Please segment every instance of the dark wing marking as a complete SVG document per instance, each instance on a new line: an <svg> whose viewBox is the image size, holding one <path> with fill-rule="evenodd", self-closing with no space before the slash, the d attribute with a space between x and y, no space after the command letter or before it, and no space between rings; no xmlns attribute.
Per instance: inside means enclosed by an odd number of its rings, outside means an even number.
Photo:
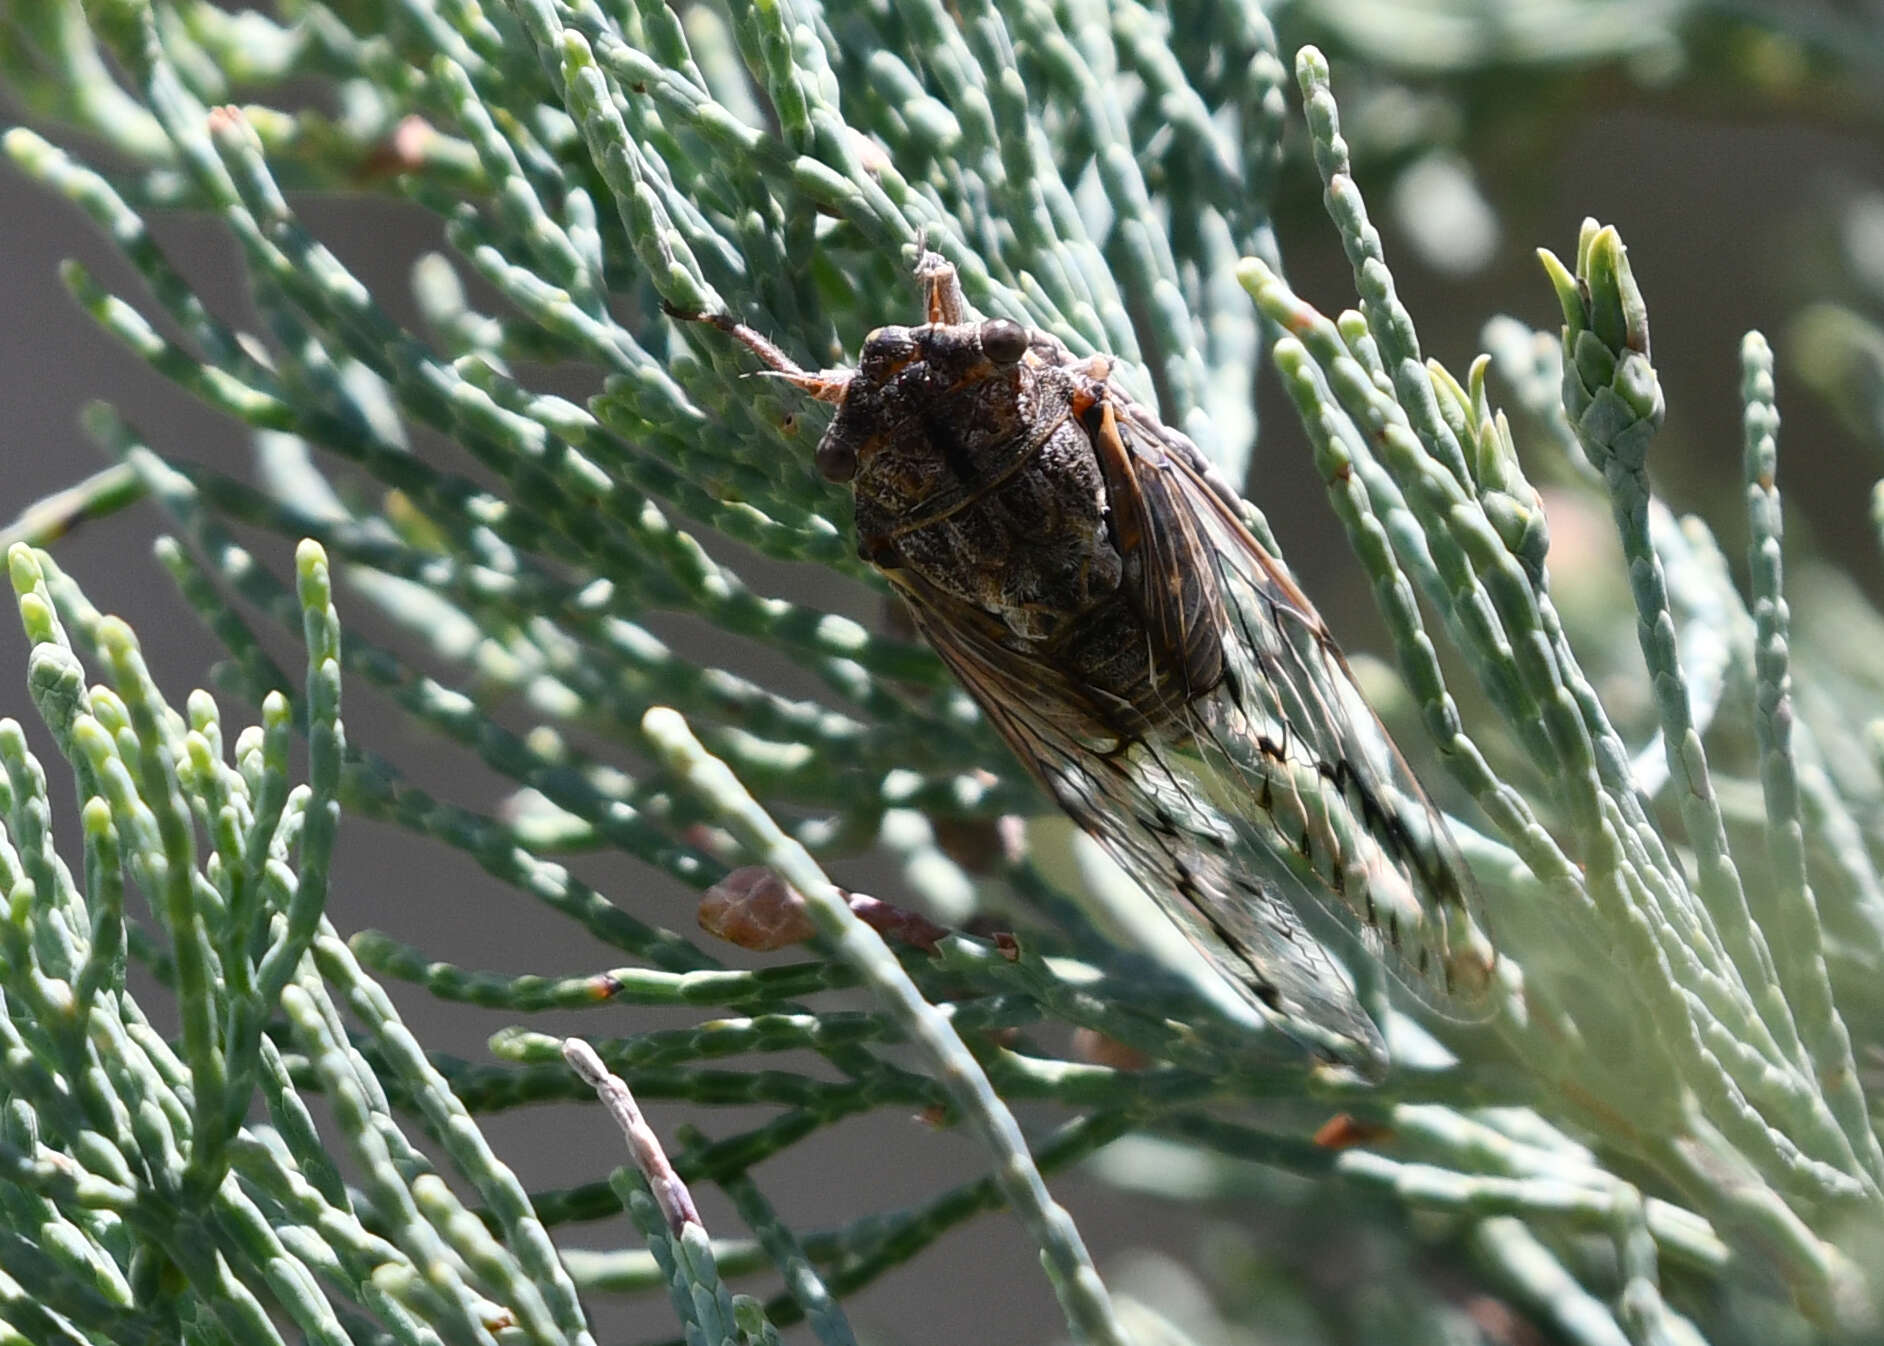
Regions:
<svg viewBox="0 0 1884 1346"><path fill-rule="evenodd" d="M1374 1024L1360 1008L1350 986L1271 882L1241 861L1238 828L1209 805L1157 744L1123 739L1105 726L1122 720L1094 689L1076 684L1060 670L1002 645L997 621L906 570L887 573L909 604L917 625L1019 757L1072 819L1102 845L1260 1014L1316 1053L1376 1079L1388 1064L1385 1046Z"/></svg>
<svg viewBox="0 0 1884 1346"><path fill-rule="evenodd" d="M1469 1018L1484 1011L1496 959L1472 917L1477 897L1454 841L1360 691L1319 615L1280 565L1249 535L1235 505L1191 444L1121 397L1112 418L1120 443L1096 446L1102 466L1124 458L1130 471L1106 474L1113 501L1134 495L1150 503L1157 562L1210 572L1220 601L1221 679L1184 708L1189 740L1161 756L1226 815L1267 875L1329 910L1397 970L1409 988L1440 1012ZM1169 600L1148 574L1142 602L1151 607Z"/></svg>

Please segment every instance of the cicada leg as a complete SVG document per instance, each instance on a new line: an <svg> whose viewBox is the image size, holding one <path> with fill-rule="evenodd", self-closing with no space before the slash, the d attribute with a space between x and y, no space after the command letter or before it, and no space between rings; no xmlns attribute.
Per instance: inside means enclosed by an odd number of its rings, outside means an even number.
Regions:
<svg viewBox="0 0 1884 1346"><path fill-rule="evenodd" d="M813 372L803 369L775 344L752 328L725 314L689 312L663 304L663 310L678 321L706 323L728 334L755 354L767 367L764 373L790 383L815 400L835 405L841 403L854 372L845 368Z"/></svg>

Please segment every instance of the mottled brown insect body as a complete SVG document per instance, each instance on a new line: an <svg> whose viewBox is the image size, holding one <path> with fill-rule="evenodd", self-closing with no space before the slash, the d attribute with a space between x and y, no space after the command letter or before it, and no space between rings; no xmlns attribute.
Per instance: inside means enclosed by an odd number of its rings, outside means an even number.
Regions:
<svg viewBox="0 0 1884 1346"><path fill-rule="evenodd" d="M1135 877L1250 1003L1318 1053L1374 1076L1386 1068L1385 1044L1293 905L1301 898L1337 915L1443 1008L1471 1007L1490 987L1493 957L1468 915L1469 880L1444 827L1365 703L1313 606L1242 524L1239 500L1192 445L1113 384L1105 357L1076 360L1056 338L1005 319L970 320L952 266L931 252L918 263L929 320L919 327L881 327L867 336L857 368L808 373L747 327L709 316L802 390L838 408L816 451L821 472L852 487L859 552L897 588L920 630L1052 797Z"/></svg>
<svg viewBox="0 0 1884 1346"><path fill-rule="evenodd" d="M1089 445L1072 415L1075 372L1025 358L1000 366L983 353L979 325L881 329L868 338L854 383L825 436L826 442L855 454L854 494L860 553L885 568L907 565L941 588L1000 617L1017 639L1043 642L1096 600L1116 593L1122 564L1107 532L1105 488Z"/></svg>
<svg viewBox="0 0 1884 1346"><path fill-rule="evenodd" d="M1153 642L1126 583L1127 563L1113 534L1107 482L1081 415L1089 416L1105 396L1104 374L1075 364L1056 341L1027 339L1015 323L996 321L882 328L867 337L859 367L824 438L819 456L851 471L860 554L906 584L917 580L959 600L988 620L988 636L1016 654L1057 667L1082 694L1060 713L1127 739L1169 720L1176 706L1215 684L1215 630L1200 630L1190 665ZM1194 595L1197 608L1209 607L1209 595Z"/></svg>

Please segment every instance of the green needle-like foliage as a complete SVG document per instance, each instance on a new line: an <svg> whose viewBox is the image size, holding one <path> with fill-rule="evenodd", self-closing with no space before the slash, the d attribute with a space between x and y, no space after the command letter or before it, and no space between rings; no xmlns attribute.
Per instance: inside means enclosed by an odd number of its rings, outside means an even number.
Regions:
<svg viewBox="0 0 1884 1346"><path fill-rule="evenodd" d="M1257 7L1181 0L286 0L268 14L185 0L0 0L0 78L33 122L4 135L12 165L86 214L121 250L146 292L119 296L72 262L66 284L97 323L182 391L252 430L258 473L224 475L95 406L86 424L115 464L22 512L8 533L34 704L77 790L76 827L15 720L0 725L0 1342L589 1342L584 1296L664 1295L687 1343L855 1342L842 1301L970 1218L1004 1207L1030 1240L1076 1341L1205 1341L1105 1282L1053 1184L1072 1165L1173 1201L1242 1197L1310 1250L1367 1250L1370 1293L1338 1306L1278 1257L1222 1252L1224 1340L1504 1341L1458 1286L1568 1343L1790 1342L1884 1332L1884 1153L1872 1115L1884 1026L1884 677L1845 670L1788 606L1772 352L1756 333L1741 347L1748 592L1702 524L1674 518L1650 485L1664 409L1642 292L1615 229L1586 224L1571 265L1542 254L1564 315L1560 340L1501 321L1463 378L1426 358L1367 211L1319 50L1295 58L1313 161L1360 300L1329 318L1289 289L1271 225L1282 173L1287 64ZM849 502L811 466L823 416L692 312L749 322L808 368L843 365L870 329L917 312L908 272L919 239L956 265L970 304L1116 360L1114 377L1239 479L1257 443L1251 384L1267 347L1385 623L1399 676L1380 704L1450 816L1500 953L1488 1018L1458 1023L1412 1003L1356 953L1351 971L1394 1057L1380 1085L1314 1060L1165 958L1162 919L1062 821L926 646L851 618L884 590L849 536ZM336 932L324 913L346 816L391 821L590 933L600 946L588 972L465 969L378 932ZM227 655L216 676L260 721L233 734L208 693L169 704L126 622L98 614L41 545L146 497L171 520L157 557ZM875 1210L868 1162L853 1173L867 1213L829 1230L792 1227L754 1170L842 1120L887 1107L972 1138L986 1170L907 1209ZM1375 63L1408 72L1552 67L1676 48L1684 6L1512 5L1507 45L1468 52L1415 5ZM1609 506L1621 544L1652 725L1620 716L1591 672L1629 621L1585 629L1552 592L1552 532L1536 480ZM420 330L406 328L297 213L310 191L390 194L438 217L451 254L414 259ZM477 1126L483 1113L595 1097L597 1147L625 1144L583 1187L527 1193ZM508 807L484 814L344 736L342 678L512 783ZM212 310L167 259L145 218L168 209L211 213L238 246L260 331ZM374 977L515 1015L481 1063L426 1052ZM702 895L700 935L639 893L591 888L557 858L600 850ZM1817 313L1802 335L1844 352L1846 412L1884 427L1860 374L1884 366L1864 318ZM904 886L880 900L839 889L824 867L874 847L898 861ZM1380 6L1301 5L1338 45L1369 51ZM770 592L726 541L825 576L793 599ZM720 1186L748 1229L707 1230L689 1188ZM587 1044L541 1030L533 1014L600 1009ZM332 582L396 638L339 632ZM548 366L582 370L600 391L580 402L544 391ZM684 1103L693 1124L659 1136L635 1100ZM662 636L676 615L715 635L701 660ZM283 627L308 653L291 678L258 621ZM577 1250L573 1222L595 1221L624 1247ZM637 1033L636 1005L689 1016Z"/></svg>

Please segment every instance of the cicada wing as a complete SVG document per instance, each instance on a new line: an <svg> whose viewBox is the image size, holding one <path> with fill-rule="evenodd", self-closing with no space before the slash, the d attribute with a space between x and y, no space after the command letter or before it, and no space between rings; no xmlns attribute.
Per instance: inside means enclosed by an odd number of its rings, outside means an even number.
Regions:
<svg viewBox="0 0 1884 1346"><path fill-rule="evenodd" d="M1133 490L1149 503L1161 564L1174 552L1182 566L1209 570L1220 605L1222 663L1218 683L1186 704L1191 750L1173 758L1178 769L1231 820L1242 840L1270 860L1265 872L1314 900L1360 935L1414 993L1440 1013L1468 1018L1486 1013L1496 959L1475 915L1477 900L1469 872L1443 822L1361 693L1319 615L1280 565L1253 539L1224 492L1197 467L1196 452L1129 402L1120 402L1113 422L1122 443L1101 449L1101 460L1122 455L1132 464L1130 480L1106 479L1114 500Z"/></svg>
<svg viewBox="0 0 1884 1346"><path fill-rule="evenodd" d="M1377 1079L1389 1060L1379 1031L1359 1005L1350 984L1269 880L1240 862L1238 829L1192 787L1157 743L1143 739L1120 741L1092 690L1078 685L1053 666L1015 652L1001 643L989 617L905 570L889 574L909 604L916 624L1022 761L1075 823L1100 843L1259 1014L1318 1055Z"/></svg>

